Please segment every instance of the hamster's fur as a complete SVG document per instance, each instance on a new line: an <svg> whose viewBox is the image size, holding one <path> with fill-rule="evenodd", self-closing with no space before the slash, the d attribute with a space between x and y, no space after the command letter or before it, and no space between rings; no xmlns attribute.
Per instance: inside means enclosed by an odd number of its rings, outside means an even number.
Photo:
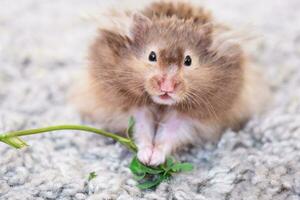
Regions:
<svg viewBox="0 0 300 200"><path fill-rule="evenodd" d="M116 132L123 132L126 128L129 117L134 115L136 122L134 138L138 148L138 158L143 162L149 165L157 165L163 163L167 155L186 144L195 144L209 140L215 140L219 138L223 130L227 128L237 128L253 115L258 114L262 111L269 95L267 84L262 80L262 73L250 63L241 45L232 37L228 37L228 33L233 30L215 21L209 12L202 8L185 3L170 3L158 2L150 5L139 12L113 12L110 17L111 21L107 26L100 27L99 32L89 51L89 62L87 75L83 77L80 86L76 88L76 94L73 99L81 112L99 122L108 130Z"/></svg>

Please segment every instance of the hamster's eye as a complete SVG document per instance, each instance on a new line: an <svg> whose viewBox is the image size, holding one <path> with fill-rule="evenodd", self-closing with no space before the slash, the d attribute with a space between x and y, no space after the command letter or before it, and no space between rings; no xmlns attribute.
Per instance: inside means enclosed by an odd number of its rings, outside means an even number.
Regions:
<svg viewBox="0 0 300 200"><path fill-rule="evenodd" d="M151 51L148 58L150 60L148 61L155 62L157 61L156 53L153 51Z"/></svg>
<svg viewBox="0 0 300 200"><path fill-rule="evenodd" d="M192 60L190 56L188 55L187 55L184 60L184 65L186 66L190 66L192 64Z"/></svg>

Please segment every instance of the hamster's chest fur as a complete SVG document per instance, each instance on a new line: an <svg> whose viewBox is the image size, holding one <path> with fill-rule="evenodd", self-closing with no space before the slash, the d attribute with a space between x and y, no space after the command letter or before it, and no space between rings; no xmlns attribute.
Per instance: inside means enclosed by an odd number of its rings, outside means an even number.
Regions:
<svg viewBox="0 0 300 200"><path fill-rule="evenodd" d="M184 3L165 3L161 2L152 4L135 14L128 12L115 12L108 18L113 21L107 26L100 27L99 33L89 51L89 63L87 74L75 91L73 99L82 113L101 123L103 127L115 132L122 132L126 129L128 117L134 116L136 121L135 132L135 139L139 150L138 157L141 161L150 165L157 165L163 162L168 155L182 145L219 138L224 128L235 128L252 116L261 112L269 95L268 87L261 78L260 72L247 58L241 45L232 38L224 37L231 29L215 21L209 12L200 7Z"/></svg>

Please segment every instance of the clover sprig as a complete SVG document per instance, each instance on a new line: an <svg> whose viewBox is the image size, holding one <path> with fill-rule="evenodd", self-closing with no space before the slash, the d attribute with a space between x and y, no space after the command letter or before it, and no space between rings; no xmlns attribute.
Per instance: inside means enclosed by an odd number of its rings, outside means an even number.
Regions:
<svg viewBox="0 0 300 200"><path fill-rule="evenodd" d="M175 174L181 172L191 171L193 169L193 165L190 163L181 163L177 161L172 157L168 157L165 163L155 167L145 165L138 160L136 156L137 148L134 142L133 137L133 133L135 121L132 117L129 120L127 131L127 137L123 137L103 130L87 126L81 125L65 125L51 126L43 128L15 131L5 133L0 135L0 141L18 149L28 146L28 144L19 137L22 136L37 134L46 132L64 130L76 130L90 132L114 139L115 140L126 147L126 148L134 153L134 156L131 162L129 167L134 177L138 183L136 186L143 190L146 189L152 189L159 185L162 181L168 180ZM89 175L89 181L97 176L95 172L94 173Z"/></svg>
<svg viewBox="0 0 300 200"><path fill-rule="evenodd" d="M134 178L140 183L136 186L143 190L146 189L153 188L160 184L162 182L171 178L173 174L180 172L189 171L193 170L193 165L190 163L180 163L175 161L173 157L168 157L167 161L165 163L155 167L146 166L138 160L136 156L134 156L129 167L134 176Z"/></svg>

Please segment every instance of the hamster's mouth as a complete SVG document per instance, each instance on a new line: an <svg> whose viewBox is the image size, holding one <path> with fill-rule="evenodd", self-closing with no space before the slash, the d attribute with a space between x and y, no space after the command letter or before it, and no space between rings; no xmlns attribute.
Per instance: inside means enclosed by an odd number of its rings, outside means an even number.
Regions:
<svg viewBox="0 0 300 200"><path fill-rule="evenodd" d="M165 100L169 99L170 98L171 98L168 93L166 93L162 95L159 95L160 99Z"/></svg>
<svg viewBox="0 0 300 200"><path fill-rule="evenodd" d="M173 97L169 94L167 93L165 93L161 95L152 96L152 100L156 103L158 104L169 105L175 104L176 102Z"/></svg>

